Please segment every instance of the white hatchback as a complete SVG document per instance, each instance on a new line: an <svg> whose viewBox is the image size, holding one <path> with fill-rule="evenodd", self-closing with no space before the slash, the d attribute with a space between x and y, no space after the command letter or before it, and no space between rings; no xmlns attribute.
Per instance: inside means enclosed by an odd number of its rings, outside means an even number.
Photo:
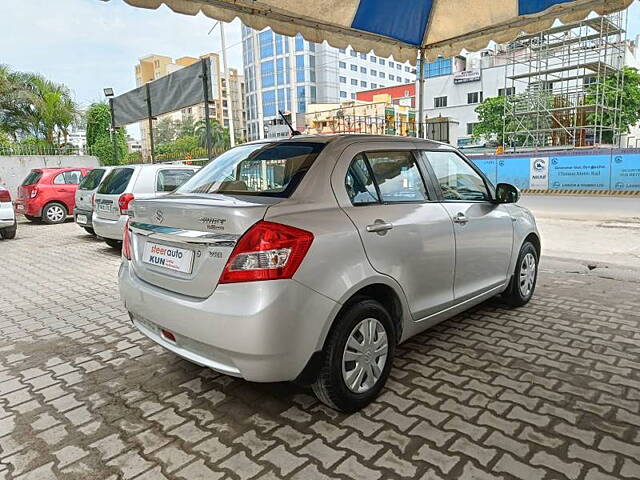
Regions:
<svg viewBox="0 0 640 480"><path fill-rule="evenodd" d="M4 239L12 239L16 236L17 226L15 211L11 199L10 191L0 185L0 237Z"/></svg>
<svg viewBox="0 0 640 480"><path fill-rule="evenodd" d="M161 164L129 165L113 168L100 184L95 195L95 203L92 218L92 224L96 235L103 238L108 245L114 248L120 248L126 222L128 217L129 205L134 199L148 199L172 192L190 178L200 167L177 163L172 164Z"/></svg>

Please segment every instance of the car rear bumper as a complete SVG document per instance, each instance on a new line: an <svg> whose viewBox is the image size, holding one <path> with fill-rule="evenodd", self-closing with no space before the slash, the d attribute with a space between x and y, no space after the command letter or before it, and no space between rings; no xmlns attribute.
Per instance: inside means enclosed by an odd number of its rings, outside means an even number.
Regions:
<svg viewBox="0 0 640 480"><path fill-rule="evenodd" d="M16 213L36 217L40 217L42 213L42 209L40 205L32 201L16 200L15 203L15 209Z"/></svg>
<svg viewBox="0 0 640 480"><path fill-rule="evenodd" d="M16 220L14 211L13 206L10 202L2 202L0 205L0 228L10 227L14 225Z"/></svg>
<svg viewBox="0 0 640 480"><path fill-rule="evenodd" d="M77 224L82 227L92 227L92 217L93 211L76 207L74 209L74 219ZM88 221L82 222L78 220L78 215L84 215Z"/></svg>
<svg viewBox="0 0 640 480"><path fill-rule="evenodd" d="M100 217L93 211L92 220L92 226L96 234L97 235L104 238L116 240L122 240L124 230L128 217L125 215L120 215L117 220L113 220Z"/></svg>
<svg viewBox="0 0 640 480"><path fill-rule="evenodd" d="M124 260L119 271L120 294L135 326L145 335L167 349L195 363L223 373L258 382L287 381L297 378L315 351L321 348L326 325L334 316L339 306L336 302L293 280L280 280L219 285L209 298L199 299L165 291L139 279L132 270L129 261ZM175 335L175 342L168 339L162 333L163 328Z"/></svg>

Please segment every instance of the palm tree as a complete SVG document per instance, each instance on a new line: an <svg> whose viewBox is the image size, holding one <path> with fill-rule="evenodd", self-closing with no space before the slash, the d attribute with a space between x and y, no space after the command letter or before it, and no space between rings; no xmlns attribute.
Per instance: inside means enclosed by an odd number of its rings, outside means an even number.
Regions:
<svg viewBox="0 0 640 480"><path fill-rule="evenodd" d="M226 149L230 147L230 139L228 129L222 126L222 124L216 119L210 119L211 141L213 149ZM207 146L207 140L206 123L204 119L196 121L194 132L197 137L202 148Z"/></svg>

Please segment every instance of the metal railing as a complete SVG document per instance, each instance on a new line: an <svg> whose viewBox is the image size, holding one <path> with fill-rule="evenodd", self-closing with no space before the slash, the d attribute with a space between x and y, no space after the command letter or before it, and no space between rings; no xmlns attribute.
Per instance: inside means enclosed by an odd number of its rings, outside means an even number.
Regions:
<svg viewBox="0 0 640 480"><path fill-rule="evenodd" d="M72 155L92 155L92 149L89 147L82 148L70 145L62 146L54 146L50 147L27 145L13 145L9 146L0 146L0 156L23 156L32 155L49 156Z"/></svg>

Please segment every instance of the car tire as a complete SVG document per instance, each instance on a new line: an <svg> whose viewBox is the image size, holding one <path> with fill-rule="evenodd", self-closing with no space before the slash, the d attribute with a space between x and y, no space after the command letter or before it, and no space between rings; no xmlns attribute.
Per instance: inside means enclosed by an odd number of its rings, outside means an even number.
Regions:
<svg viewBox="0 0 640 480"><path fill-rule="evenodd" d="M96 234L93 228L91 227L83 227L85 231L89 234L93 236L96 236Z"/></svg>
<svg viewBox="0 0 640 480"><path fill-rule="evenodd" d="M28 215L24 215L27 220L31 222L37 222L41 220L39 217Z"/></svg>
<svg viewBox="0 0 640 480"><path fill-rule="evenodd" d="M45 206L42 212L42 219L45 223L50 224L58 224L62 223L66 220L68 213L65 206L63 204L56 202L52 202Z"/></svg>
<svg viewBox="0 0 640 480"><path fill-rule="evenodd" d="M502 296L504 301L511 306L518 307L528 304L534 293L537 280L538 264L538 253L534 245L527 240L521 247L512 277L509 286Z"/></svg>
<svg viewBox="0 0 640 480"><path fill-rule="evenodd" d="M8 227L1 230L0 231L0 236L4 239L14 239L16 235L17 229L17 223L13 223L15 224L11 227Z"/></svg>
<svg viewBox="0 0 640 480"><path fill-rule="evenodd" d="M318 399L331 408L344 412L354 412L366 406L377 397L387 380L392 364L396 341L395 329L390 315L380 303L372 299L363 297L354 302L340 313L325 343L321 356L319 371L312 388ZM386 357L381 355L386 340ZM364 337L368 330L368 338Z"/></svg>
<svg viewBox="0 0 640 480"><path fill-rule="evenodd" d="M120 250L122 247L122 242L117 240L104 238L103 239L108 246L112 248Z"/></svg>

